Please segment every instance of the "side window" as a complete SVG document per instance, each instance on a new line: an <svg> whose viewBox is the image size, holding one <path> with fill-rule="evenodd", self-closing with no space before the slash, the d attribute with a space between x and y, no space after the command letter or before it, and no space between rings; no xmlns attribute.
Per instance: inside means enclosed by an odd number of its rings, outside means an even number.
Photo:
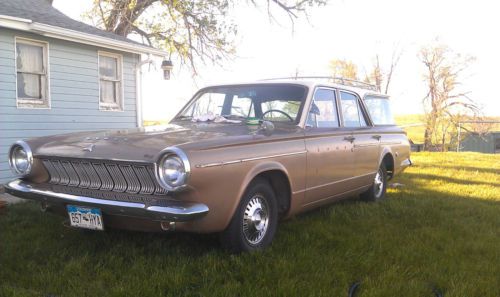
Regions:
<svg viewBox="0 0 500 297"><path fill-rule="evenodd" d="M25 108L46 108L50 107L48 87L48 44L46 43L16 38L16 62L17 84L17 106Z"/></svg>
<svg viewBox="0 0 500 297"><path fill-rule="evenodd" d="M343 118L345 127L361 127L366 126L366 122L363 114L359 105L358 97L350 93L340 92L342 113Z"/></svg>
<svg viewBox="0 0 500 297"><path fill-rule="evenodd" d="M332 128L339 127L338 115L336 106L335 101L335 91L331 89L320 89L322 88L316 90L311 107L309 113L307 123L308 126L322 128Z"/></svg>

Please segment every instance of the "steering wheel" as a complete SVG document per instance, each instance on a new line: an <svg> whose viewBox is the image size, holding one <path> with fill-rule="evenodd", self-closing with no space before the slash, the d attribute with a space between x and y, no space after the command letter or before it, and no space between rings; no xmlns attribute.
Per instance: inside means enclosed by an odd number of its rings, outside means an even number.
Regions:
<svg viewBox="0 0 500 297"><path fill-rule="evenodd" d="M261 119L265 119L264 118L267 113L273 112L277 112L282 114L288 118L291 122L294 122L294 119L289 115L285 112L281 110L273 109L271 109L266 111L262 114Z"/></svg>

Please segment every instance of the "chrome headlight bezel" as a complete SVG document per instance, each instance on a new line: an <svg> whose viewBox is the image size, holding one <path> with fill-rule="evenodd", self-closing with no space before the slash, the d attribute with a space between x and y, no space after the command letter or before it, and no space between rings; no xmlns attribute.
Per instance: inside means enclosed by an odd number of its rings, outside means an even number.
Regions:
<svg viewBox="0 0 500 297"><path fill-rule="evenodd" d="M26 176L30 174L33 168L33 154L31 149L27 143L23 141L17 141L10 147L8 157L9 165L12 171L17 175ZM26 155L26 160L28 164L28 165L27 169L23 171L18 168L16 164L17 164L16 160L13 158L15 158L14 153L17 149L21 149L25 151Z"/></svg>
<svg viewBox="0 0 500 297"><path fill-rule="evenodd" d="M160 153L155 166L155 172L156 178L161 187L162 187L168 191L178 191L186 187L190 176L191 170L190 164L186 154L180 149L175 147L170 147L165 149ZM169 183L165 173L164 167L165 163L169 158L178 158L181 162L184 170L182 173L182 181L176 184Z"/></svg>

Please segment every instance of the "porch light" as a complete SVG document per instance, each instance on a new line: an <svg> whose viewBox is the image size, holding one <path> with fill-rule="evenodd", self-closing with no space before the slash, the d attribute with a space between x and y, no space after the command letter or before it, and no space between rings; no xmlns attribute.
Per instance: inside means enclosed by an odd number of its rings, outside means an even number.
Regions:
<svg viewBox="0 0 500 297"><path fill-rule="evenodd" d="M164 59L162 62L161 67L163 71L165 80L169 80L170 78L170 73L173 68L173 64L171 60Z"/></svg>

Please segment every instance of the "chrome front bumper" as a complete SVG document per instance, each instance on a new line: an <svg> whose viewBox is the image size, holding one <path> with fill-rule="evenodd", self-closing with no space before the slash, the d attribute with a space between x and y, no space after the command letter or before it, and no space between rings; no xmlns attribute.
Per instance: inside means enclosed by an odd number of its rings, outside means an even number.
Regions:
<svg viewBox="0 0 500 297"><path fill-rule="evenodd" d="M48 190L36 188L31 184L21 180L15 180L5 185L5 191L11 195L26 199L49 203L68 204L100 208L105 214L115 215L128 216L153 220L180 222L193 220L202 217L208 213L209 209L206 205L199 203L195 203L175 201L170 201L163 206L147 205L143 203L118 201L101 199L55 192Z"/></svg>

